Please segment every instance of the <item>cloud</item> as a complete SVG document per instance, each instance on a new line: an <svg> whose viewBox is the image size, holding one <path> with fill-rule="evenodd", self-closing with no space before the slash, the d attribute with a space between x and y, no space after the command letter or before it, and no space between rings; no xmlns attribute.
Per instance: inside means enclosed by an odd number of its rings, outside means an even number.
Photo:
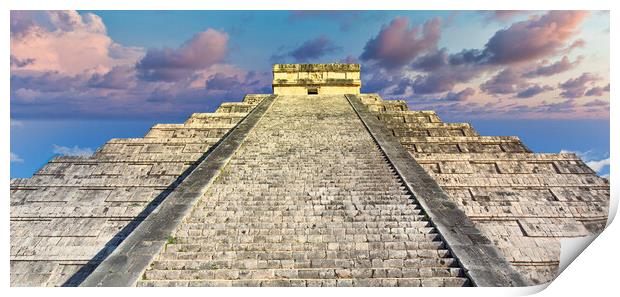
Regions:
<svg viewBox="0 0 620 297"><path fill-rule="evenodd" d="M507 65L532 62L545 57L554 56L561 53L566 53L576 47L583 46L584 40L571 41L579 32L579 27L588 13L583 11L551 11L546 14L538 16L532 16L527 20L514 23L506 29L499 30L490 38L482 49L474 49L464 50L450 58L456 64L469 63L497 65Z"/></svg>
<svg viewBox="0 0 620 297"><path fill-rule="evenodd" d="M93 13L88 13L81 15L75 11L49 11L49 19L56 30L67 31L72 31L83 30L96 33L105 33L106 29L101 18Z"/></svg>
<svg viewBox="0 0 620 297"><path fill-rule="evenodd" d="M543 114L556 113L570 113L575 112L576 103L574 99L571 99L558 102L550 103L543 101L542 104L536 106L530 109L536 112Z"/></svg>
<svg viewBox="0 0 620 297"><path fill-rule="evenodd" d="M14 10L10 12L10 31L12 35L20 35L28 31L32 27L36 25L35 16L37 14L45 14L45 12L27 11L22 11Z"/></svg>
<svg viewBox="0 0 620 297"><path fill-rule="evenodd" d="M227 33L211 29L195 34L192 38L177 49L171 49L167 48L159 49L152 49L148 50L145 56L137 64L138 76L142 79L150 81L174 81L188 77L196 71L207 68L223 61L227 53L228 35Z"/></svg>
<svg viewBox="0 0 620 297"><path fill-rule="evenodd" d="M440 19L433 19L426 22L427 34L419 34L422 30L420 26L410 28L408 19L396 18L382 28L379 33L368 41L360 58L365 64L365 69L375 71L388 71L377 74L363 76L365 83L371 83L371 89L388 94L402 95L409 94L427 95L447 92L457 94L452 90L459 84L469 83L488 73L494 73L493 77L480 85L480 90L497 97L515 94L517 98L529 98L553 88L527 79L552 76L574 68L582 61L583 57L578 57L574 62L565 57L553 63L546 61L560 54L566 55L571 48L583 46L583 40L573 40L579 32L579 28L587 13L579 11L552 11L541 15L534 15L523 21L516 22L505 28L494 33L483 48L477 49L466 49L450 54L446 48L437 49L437 42L440 36ZM540 108L568 108L573 103L543 103ZM484 12L493 16L506 17L528 12L500 11L502 12Z"/></svg>
<svg viewBox="0 0 620 297"><path fill-rule="evenodd" d="M53 153L56 154L67 156L90 156L94 153L93 149L86 147L83 148L76 145L77 146L70 147L53 144Z"/></svg>
<svg viewBox="0 0 620 297"><path fill-rule="evenodd" d="M587 103L583 104L583 106L588 107L600 107L609 108L609 102L598 99L596 99Z"/></svg>
<svg viewBox="0 0 620 297"><path fill-rule="evenodd" d="M585 96L601 96L605 93L610 91L610 84L606 85L608 86L603 87L599 87L597 86L590 89L585 93Z"/></svg>
<svg viewBox="0 0 620 297"><path fill-rule="evenodd" d="M148 49L125 46L111 39L101 18L93 14L70 12L12 12L11 17L11 118L89 118L132 117L176 119L197 111L209 111L221 102L241 99L245 93L270 92L271 74L237 67L225 61L235 35L213 29L206 29L177 47ZM570 100L529 103L511 99L528 96L542 89L549 89L547 78L577 65L581 59L570 60L567 51L585 44L577 35L581 21L577 20L580 12L548 12L507 26L490 36L485 46L453 53L437 46L441 33L441 20L432 18L421 25L411 25L411 19L397 18L389 20L369 37L359 58L362 63L363 92L380 92L386 95L415 96L417 100L432 101L448 112L472 115L483 112L502 114L558 112L565 114L567 110L583 109L587 104ZM295 50L299 59L313 60L338 51L332 40L321 43L319 37L281 50L282 58L293 60ZM502 40L519 40L522 36L525 43L540 42L540 48L517 59L508 59L497 53ZM486 83L489 91L512 91L494 94L493 102L476 102L468 99L478 92L481 96L475 100L489 99L474 84ZM336 19L339 14L306 12L291 17ZM512 80L492 80L505 69L521 76ZM594 96L601 93L601 87L588 82L582 93ZM206 32L224 38L205 38ZM342 61L356 62L351 55ZM540 37L545 35L556 34L551 39ZM214 50L205 50L210 43ZM84 61L87 52L90 60Z"/></svg>
<svg viewBox="0 0 620 297"><path fill-rule="evenodd" d="M383 26L378 35L367 42L361 55L359 60L377 63L382 67L388 69L393 69L400 68L408 64L421 54L434 50L441 35L441 20L438 18L431 19L425 22L423 26L410 26L408 18L402 17L395 17L388 26Z"/></svg>
<svg viewBox="0 0 620 297"><path fill-rule="evenodd" d="M550 76L567 71L575 67L583 60L583 56L579 56L574 62L570 62L567 56L564 56L561 60L549 65L540 65L534 70L523 75L526 77L530 77L530 78L542 76Z"/></svg>
<svg viewBox="0 0 620 297"><path fill-rule="evenodd" d="M16 154L12 152L10 152L10 163L22 163L25 161L21 158Z"/></svg>
<svg viewBox="0 0 620 297"><path fill-rule="evenodd" d="M586 44L585 40L581 39L577 39L564 51L567 53L568 53L575 49L580 48L584 48Z"/></svg>
<svg viewBox="0 0 620 297"><path fill-rule="evenodd" d="M198 33L175 49L153 49L147 50L125 46L115 42L107 35L105 26L99 17L93 14L70 11L13 12L11 14L11 117L20 119L29 118L47 119L70 118L156 118L160 120L179 119L192 113L212 110L224 101L240 100L246 93L270 93L270 73L250 71L225 63L225 57L228 50L228 33L212 29ZM227 79L233 88L225 91L222 85Z"/></svg>
<svg viewBox="0 0 620 297"><path fill-rule="evenodd" d="M429 72L434 71L448 65L448 56L447 49L443 48L437 51L433 51L418 58L412 63L411 68L415 70Z"/></svg>
<svg viewBox="0 0 620 297"><path fill-rule="evenodd" d="M521 74L512 68L506 68L498 73L493 77L489 80L480 85L481 90L489 94L495 95L500 94L511 94L517 92L518 90L526 87L526 82L522 78Z"/></svg>
<svg viewBox="0 0 620 297"><path fill-rule="evenodd" d="M339 63L354 64L358 64L359 62L357 58L353 56L349 55L344 58L339 60Z"/></svg>
<svg viewBox="0 0 620 297"><path fill-rule="evenodd" d="M453 89L456 84L470 81L478 75L479 70L470 68L461 67L457 67L458 69L445 68L425 75L420 75L415 78L412 85L416 94L432 94L450 91Z"/></svg>
<svg viewBox="0 0 620 297"><path fill-rule="evenodd" d="M469 87L457 93L449 92L440 100L449 101L465 101L472 96L475 95L476 91L472 88Z"/></svg>
<svg viewBox="0 0 620 297"><path fill-rule="evenodd" d="M11 34L19 35L29 33L34 30L42 29L49 32L56 31L62 31L66 32L73 31L86 31L99 33L107 31L100 17L91 13L86 13L81 15L75 11L28 11L12 10L10 14L10 26Z"/></svg>
<svg viewBox="0 0 620 297"><path fill-rule="evenodd" d="M551 55L554 55L566 50L567 42L578 33L579 26L586 17L588 13L584 11L551 11L543 16L535 16L525 21L518 22L505 29L497 31L489 40L478 59L486 61L495 64L508 64L529 61Z"/></svg>
<svg viewBox="0 0 620 297"><path fill-rule="evenodd" d="M143 55L143 51L139 48L123 46L114 42L107 34L105 26L99 16L91 13L80 14L74 11L56 11L34 12L11 11L11 69L12 73L32 71L43 72L49 71L67 75L76 75L82 73L105 73L115 66L123 64L134 63Z"/></svg>
<svg viewBox="0 0 620 297"><path fill-rule="evenodd" d="M458 54L454 55L450 55L445 48L439 50L435 50L420 56L411 63L410 69L421 74L416 75L413 81L413 88L416 94L433 94L450 91L459 83L467 83L484 73L493 69L486 65L481 65L473 63L467 63L462 60L464 57Z"/></svg>
<svg viewBox="0 0 620 297"><path fill-rule="evenodd" d="M82 74L73 76L51 71L45 71L43 72L19 73L11 74L11 88L14 93L19 89L33 90L44 93L53 92L59 92L68 91L74 88L74 91L79 88L84 86L84 82L88 80L91 76ZM20 98L22 97L18 96L16 97Z"/></svg>
<svg viewBox="0 0 620 297"><path fill-rule="evenodd" d="M22 76L12 75L11 80L11 116L18 119L29 118L44 118L48 119L65 118L123 118L127 117L152 118L164 120L183 118L194 112L207 112L218 106L221 102L240 100L247 93L270 93L271 73L248 71L229 64L217 64L205 69L197 71L183 80L166 82L140 80L134 76L131 68L120 67L105 75L81 76L63 76L56 73L47 73L34 76ZM223 78L235 80L234 89L222 90L221 83ZM212 83L221 84L218 88L207 87L208 80Z"/></svg>
<svg viewBox="0 0 620 297"><path fill-rule="evenodd" d="M604 158L596 157L593 151L589 150L585 152L569 150L564 150L564 149L559 152L562 153L570 153L575 154L584 161L586 165L596 172L599 172L606 167L610 165L610 157Z"/></svg>
<svg viewBox="0 0 620 297"><path fill-rule="evenodd" d="M104 74L95 74L88 80L88 85L94 88L114 89L118 89L120 90L130 88L136 85L135 79L136 73L135 68L131 65L124 65L120 66L117 66L113 68L108 72Z"/></svg>
<svg viewBox="0 0 620 297"><path fill-rule="evenodd" d="M298 62L306 62L306 61L320 58L328 54L334 53L342 49L341 47L335 45L332 40L331 40L325 36L321 36L314 39L309 40L305 42L295 49L287 53L292 57Z"/></svg>
<svg viewBox="0 0 620 297"><path fill-rule="evenodd" d="M242 96L253 91L263 88L263 92L268 92L271 90L264 89L266 84L265 83L271 76L267 73L259 73L252 71L240 76L236 74L232 75L228 75L218 72L208 77L205 82L206 89L212 91L220 91L233 92L238 94L236 97Z"/></svg>
<svg viewBox="0 0 620 297"><path fill-rule="evenodd" d="M375 92L384 91L392 87L397 83L398 78L393 74L388 73L383 69L371 65L363 68L361 75L363 82L361 87L362 93L371 93Z"/></svg>
<svg viewBox="0 0 620 297"><path fill-rule="evenodd" d="M546 91L554 90L553 89L553 87L545 85L542 86L538 85L533 85L520 92L517 93L516 97L521 98L529 98L537 95Z"/></svg>
<svg viewBox="0 0 620 297"><path fill-rule="evenodd" d="M22 68L26 66L34 63L35 59L31 58L28 58L21 60L12 55L10 55L10 65L13 67L18 68Z"/></svg>
<svg viewBox="0 0 620 297"><path fill-rule="evenodd" d="M396 87L391 90L391 94L396 95L404 95L409 91L407 90L411 89L412 81L410 78L404 77L400 78L398 82L395 86ZM399 78L394 78L397 79Z"/></svg>
<svg viewBox="0 0 620 297"><path fill-rule="evenodd" d="M570 79L564 82L559 84L559 87L563 90L560 95L565 98L576 98L584 96L588 88L592 83L601 79L600 77L591 73L585 72L581 76L574 78Z"/></svg>
<svg viewBox="0 0 620 297"><path fill-rule="evenodd" d="M13 93L16 95L21 99L24 101L32 101L41 96L42 94L41 92L34 90L26 88L19 88Z"/></svg>
<svg viewBox="0 0 620 297"><path fill-rule="evenodd" d="M608 158L605 159L597 160L590 161L585 163L590 167L590 168L596 172L602 171L601 170L606 167L610 165L610 159Z"/></svg>

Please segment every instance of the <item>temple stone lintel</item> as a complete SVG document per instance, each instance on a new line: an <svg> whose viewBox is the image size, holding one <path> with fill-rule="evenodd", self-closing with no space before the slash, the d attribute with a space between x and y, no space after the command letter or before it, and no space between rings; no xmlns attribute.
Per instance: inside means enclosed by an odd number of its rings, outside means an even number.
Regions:
<svg viewBox="0 0 620 297"><path fill-rule="evenodd" d="M360 64L349 64L333 63L331 64L275 64L273 68L274 79L273 80L273 93L277 95L302 95L335 94L360 94L361 81L360 78Z"/></svg>

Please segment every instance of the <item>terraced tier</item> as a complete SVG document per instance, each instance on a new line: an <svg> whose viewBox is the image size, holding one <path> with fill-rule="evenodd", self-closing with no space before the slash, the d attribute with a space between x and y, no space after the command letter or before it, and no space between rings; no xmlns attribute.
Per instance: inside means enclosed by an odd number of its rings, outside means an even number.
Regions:
<svg viewBox="0 0 620 297"><path fill-rule="evenodd" d="M607 223L610 194L608 181L600 177L577 156L573 154L532 153L518 137L492 136L481 136L471 125L464 123L444 123L434 111L410 111L404 101L384 100L377 94L364 94L359 97L371 112L400 142L448 196L500 250L503 255L519 272L528 281L535 284L549 282L557 276L560 257L560 238L572 238L600 233Z"/></svg>
<svg viewBox="0 0 620 297"><path fill-rule="evenodd" d="M266 95L247 95L244 102L223 104L215 113L195 113L183 124L164 124L154 126L144 138L113 139L106 143L92 156L80 157L56 156L30 178L11 180L11 194L10 201L11 215L10 268L11 286L75 286L80 284L143 220L193 169L204 154L220 140L222 136L246 116Z"/></svg>

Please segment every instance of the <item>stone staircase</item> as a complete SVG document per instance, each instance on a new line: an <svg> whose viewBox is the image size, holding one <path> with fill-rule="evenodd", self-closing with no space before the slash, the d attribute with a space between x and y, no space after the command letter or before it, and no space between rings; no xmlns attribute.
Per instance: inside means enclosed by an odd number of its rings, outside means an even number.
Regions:
<svg viewBox="0 0 620 297"><path fill-rule="evenodd" d="M343 95L318 95L314 96L279 96L209 188L138 281L137 286L466 286L471 284L414 198L408 191Z"/></svg>

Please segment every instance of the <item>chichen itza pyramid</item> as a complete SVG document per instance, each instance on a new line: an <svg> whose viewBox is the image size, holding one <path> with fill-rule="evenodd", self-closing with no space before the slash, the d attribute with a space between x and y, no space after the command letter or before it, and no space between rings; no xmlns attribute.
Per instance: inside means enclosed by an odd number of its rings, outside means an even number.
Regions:
<svg viewBox="0 0 620 297"><path fill-rule="evenodd" d="M404 101L382 99L378 94L360 94L360 66L356 64L279 64L274 66L273 94L246 95L243 102L223 103L214 113L195 113L183 124L157 124L142 138L112 139L88 157L55 157L30 178L11 180L10 264L11 286L524 286L551 281L557 273L560 255L560 238L579 237L601 232L607 220L610 190L608 181L599 177L574 154L534 154L516 137L482 137L467 123L443 123L434 111L410 111Z"/></svg>

